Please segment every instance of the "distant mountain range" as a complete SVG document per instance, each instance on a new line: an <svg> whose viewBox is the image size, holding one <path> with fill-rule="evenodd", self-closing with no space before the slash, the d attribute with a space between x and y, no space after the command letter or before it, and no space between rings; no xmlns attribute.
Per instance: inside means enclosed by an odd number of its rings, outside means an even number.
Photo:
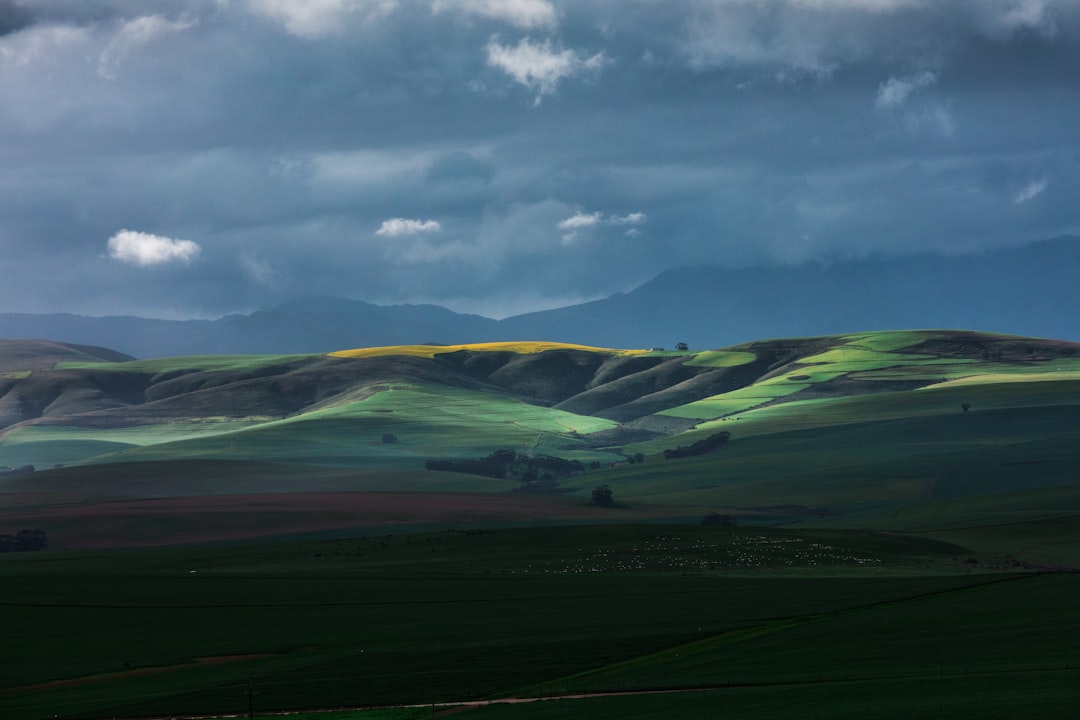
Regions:
<svg viewBox="0 0 1080 720"><path fill-rule="evenodd" d="M306 353L367 346L536 339L616 347L672 346L683 341L696 348L725 346L758 338L826 335L877 329L920 328L973 329L1080 341L1080 236L1065 236L1024 246L962 256L927 255L781 267L735 269L701 266L668 270L630 292L587 303L496 320L476 315L459 314L435 305L380 305L337 298L306 298L247 315L231 315L215 320L168 321L131 317L90 317L68 314L0 314L0 338L43 338L57 341L106 346L139 358L199 354Z"/></svg>

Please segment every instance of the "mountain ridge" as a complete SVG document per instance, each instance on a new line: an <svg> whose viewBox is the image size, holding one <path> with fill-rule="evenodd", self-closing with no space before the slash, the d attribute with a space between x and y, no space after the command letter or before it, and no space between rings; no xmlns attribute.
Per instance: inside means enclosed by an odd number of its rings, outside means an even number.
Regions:
<svg viewBox="0 0 1080 720"><path fill-rule="evenodd" d="M1080 340L1080 315L1070 310L1080 307L1080 287L1073 280L1080 272L1080 236L1062 237L968 256L919 255L882 259L868 258L832 263L734 269L702 265L665 270L633 290L581 304L513 316L499 320L428 304L378 305L364 301L316 295L292 300L270 309L207 320L158 320L126 316L89 317L65 313L38 314L0 313L0 338L41 338L70 343L106 346L139 358L205 354L267 354L327 352L350 347L410 344L449 344L535 339L613 347L651 347L686 342L693 347L722 347L761 338L836 334L893 328L976 329L1030 336Z"/></svg>

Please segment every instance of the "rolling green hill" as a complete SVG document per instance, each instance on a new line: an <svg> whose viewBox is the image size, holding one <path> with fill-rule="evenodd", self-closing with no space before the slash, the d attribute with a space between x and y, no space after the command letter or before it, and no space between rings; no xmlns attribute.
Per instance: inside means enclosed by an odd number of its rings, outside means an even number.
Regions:
<svg viewBox="0 0 1080 720"><path fill-rule="evenodd" d="M160 483L101 482L125 474L108 470L130 462L151 469L186 460L188 468L220 467L213 494L257 491L248 481L229 482L229 467L275 466L273 492L313 492L328 470L346 490L544 494L561 500L537 512L538 519L569 517L599 483L609 484L617 501L607 520L628 509L658 517L699 517L712 511L758 523L790 522L926 529L1039 519L1079 510L1067 502L1022 503L1021 497L1072 497L1080 454L1080 344L1022 337L951 331L896 331L762 341L702 352L620 350L551 343L493 343L457 346L405 346L348 350L327 355L205 356L133 360L99 349L10 341L0 346L0 467L36 469L31 483L17 472L0 477L0 493L101 493L119 500L194 495L176 478ZM717 451L667 460L664 453L720 434L728 439ZM518 460L480 470L468 463L507 450ZM185 478L192 488L207 488L204 469ZM455 473L428 470L436 460Z"/></svg>

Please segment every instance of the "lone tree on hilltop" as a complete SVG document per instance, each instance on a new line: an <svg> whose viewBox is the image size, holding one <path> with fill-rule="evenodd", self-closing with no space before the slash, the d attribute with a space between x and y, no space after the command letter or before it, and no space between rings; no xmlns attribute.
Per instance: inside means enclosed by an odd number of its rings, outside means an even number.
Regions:
<svg viewBox="0 0 1080 720"><path fill-rule="evenodd" d="M614 501L613 491L608 485L604 484L597 487L592 491L591 496L592 502L598 506L607 507L613 505Z"/></svg>

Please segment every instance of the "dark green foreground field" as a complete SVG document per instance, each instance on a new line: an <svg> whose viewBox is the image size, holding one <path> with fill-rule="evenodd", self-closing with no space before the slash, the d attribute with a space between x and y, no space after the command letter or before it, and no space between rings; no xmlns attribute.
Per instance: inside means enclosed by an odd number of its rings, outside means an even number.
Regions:
<svg viewBox="0 0 1080 720"><path fill-rule="evenodd" d="M1073 717L1080 698L1080 617L1075 612L1080 573L982 572L968 560L972 549L934 539L859 531L642 525L461 531L223 547L25 554L0 559L6 632L0 715L5 718L149 717L247 712L249 677L257 711L418 704L416 711L375 711L347 717L382 718L428 717L444 703L538 697L546 702L461 709L460 717L765 717ZM678 692L625 696L654 689Z"/></svg>

